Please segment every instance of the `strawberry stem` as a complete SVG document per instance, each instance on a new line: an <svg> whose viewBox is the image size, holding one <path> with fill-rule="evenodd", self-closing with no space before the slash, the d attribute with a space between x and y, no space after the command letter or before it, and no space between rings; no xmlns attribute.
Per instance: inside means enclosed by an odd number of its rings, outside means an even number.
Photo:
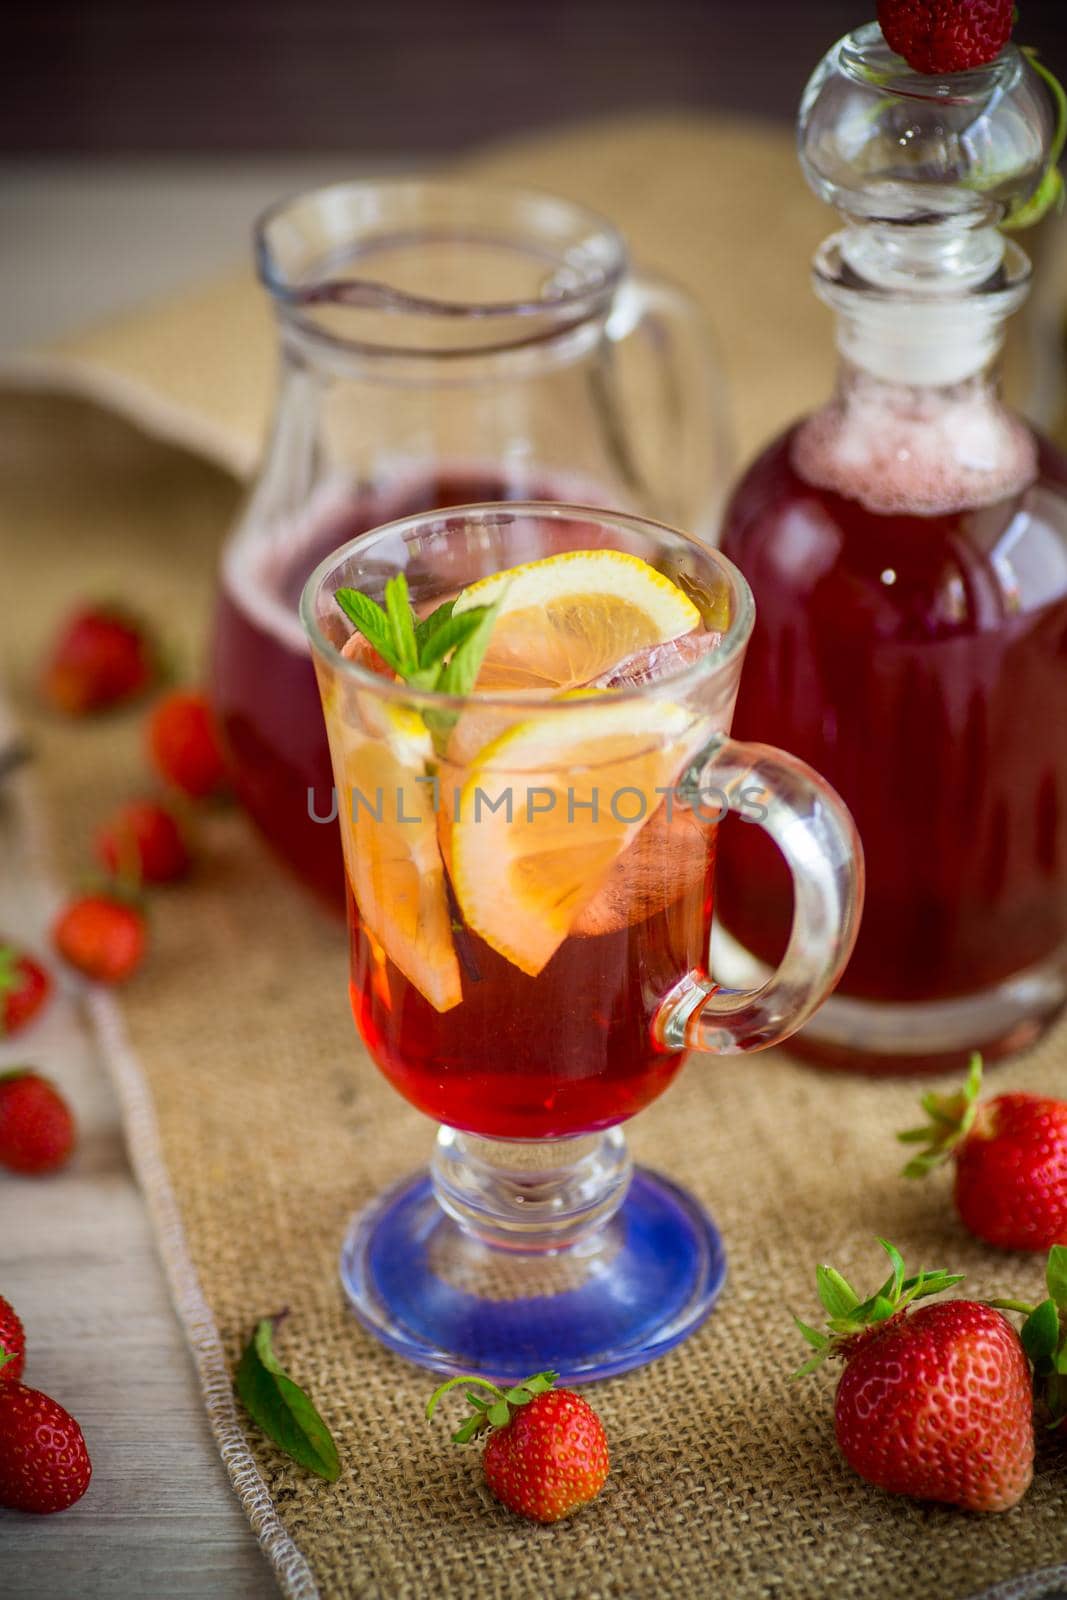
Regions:
<svg viewBox="0 0 1067 1600"><path fill-rule="evenodd" d="M427 1420L431 1420L439 1402L445 1393L462 1384L478 1384L491 1391L498 1400L504 1401L504 1391L496 1385L486 1379L471 1375L460 1375L450 1379L440 1386L433 1394L427 1404L425 1413Z"/></svg>
<svg viewBox="0 0 1067 1600"><path fill-rule="evenodd" d="M467 1398L473 1409L472 1413L452 1436L454 1443L465 1444L479 1434L494 1428L504 1428L511 1422L514 1410L527 1403L538 1394L546 1392L552 1388L558 1376L556 1372L546 1371L534 1375L517 1386L504 1390L482 1376L462 1375L451 1378L439 1387L431 1397L426 1408L427 1419L431 1419L440 1399L450 1390L464 1384L477 1384L491 1392L493 1399L491 1403L467 1389Z"/></svg>

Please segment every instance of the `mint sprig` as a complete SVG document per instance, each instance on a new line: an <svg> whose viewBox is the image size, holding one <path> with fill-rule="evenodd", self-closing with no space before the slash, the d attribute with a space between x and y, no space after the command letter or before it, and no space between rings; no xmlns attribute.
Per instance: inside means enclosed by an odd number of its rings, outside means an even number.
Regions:
<svg viewBox="0 0 1067 1600"><path fill-rule="evenodd" d="M339 607L396 675L416 690L463 696L473 690L501 603L500 599L490 606L474 606L456 615L454 599L443 603L421 620L412 607L405 574L399 572L385 583L384 607L359 590L345 587L335 591L334 598ZM423 718L439 743L455 723L455 713L426 711Z"/></svg>
<svg viewBox="0 0 1067 1600"><path fill-rule="evenodd" d="M327 1481L334 1482L340 1475L340 1462L333 1438L311 1400L284 1370L273 1351L272 1340L274 1329L287 1313L283 1312L277 1316L260 1320L237 1368L236 1387L240 1398L257 1424L291 1458Z"/></svg>

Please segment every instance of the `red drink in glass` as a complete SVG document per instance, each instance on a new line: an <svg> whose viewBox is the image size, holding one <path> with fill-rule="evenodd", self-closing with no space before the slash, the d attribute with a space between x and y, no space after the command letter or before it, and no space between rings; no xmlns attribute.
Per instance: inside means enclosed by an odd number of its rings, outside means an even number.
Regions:
<svg viewBox="0 0 1067 1600"><path fill-rule="evenodd" d="M723 1280L719 1239L682 1189L629 1164L621 1125L660 1096L693 1048L734 1055L777 1043L820 1003L848 957L863 888L852 820L820 778L782 752L736 744L727 735L753 612L743 579L719 554L662 526L622 513L540 504L475 506L391 523L333 553L310 577L301 603L329 733L349 891L350 995L356 1026L375 1064L409 1102L442 1123L430 1173L403 1180L354 1219L342 1252L342 1280L359 1317L395 1351L444 1370L515 1375L551 1358L555 1370L588 1376L623 1371L676 1342L705 1315ZM738 809L778 837L797 877L797 935L778 973L756 992L719 994L706 969L718 824L726 809ZM524 1291L522 1259L542 1264Z"/></svg>
<svg viewBox="0 0 1067 1600"><path fill-rule="evenodd" d="M351 998L357 1026L374 1059L399 1092L426 1114L455 1128L497 1139L552 1139L609 1128L635 1115L665 1090L683 1062L684 1051L663 1051L654 1041L654 1021L664 999L684 971L705 973L711 922L715 824L702 822L691 811L677 811L668 823L665 803L623 856L575 929L537 977L528 976L457 921L455 938L462 972L463 1002L440 1014L389 960L363 928L350 890Z"/></svg>

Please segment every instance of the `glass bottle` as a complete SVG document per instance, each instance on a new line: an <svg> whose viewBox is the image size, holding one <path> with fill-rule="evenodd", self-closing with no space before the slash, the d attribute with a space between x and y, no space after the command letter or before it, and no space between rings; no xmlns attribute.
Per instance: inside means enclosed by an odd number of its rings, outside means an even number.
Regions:
<svg viewBox="0 0 1067 1600"><path fill-rule="evenodd" d="M1067 460L1000 401L996 366L1005 320L1026 296L1030 262L998 225L1035 190L1048 160L1053 114L1043 83L1013 46L986 68L943 80L912 74L872 24L841 40L818 67L801 104L800 157L808 182L843 214L845 225L815 256L815 291L835 311L842 368L835 397L771 444L743 477L724 516L723 549L750 579L758 615L734 724L740 737L784 745L812 764L839 790L856 818L867 860L867 903L856 949L836 994L797 1042L821 1062L877 1072L947 1069L976 1048L993 1058L1033 1042L1065 1003L1067 979ZM731 826L721 871L718 976L750 983L753 969L779 958L792 907L785 870L755 830Z"/></svg>
<svg viewBox="0 0 1067 1600"><path fill-rule="evenodd" d="M551 195L444 181L355 182L309 193L269 210L256 231L259 274L274 303L280 342L280 378L274 420L262 468L223 554L213 660L214 696L240 799L275 851L306 883L342 912L344 887L337 827L330 824L331 768L315 682L296 608L306 577L326 554L361 532L403 515L471 502L537 498L590 504L651 515L711 539L729 472L724 415L706 331L692 302L669 284L632 274L621 237L604 220Z"/></svg>

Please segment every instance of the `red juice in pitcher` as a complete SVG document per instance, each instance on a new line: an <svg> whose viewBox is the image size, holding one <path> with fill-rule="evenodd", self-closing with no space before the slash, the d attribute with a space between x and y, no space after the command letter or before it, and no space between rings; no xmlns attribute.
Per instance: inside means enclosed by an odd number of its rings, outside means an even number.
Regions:
<svg viewBox="0 0 1067 1600"><path fill-rule="evenodd" d="M483 469L459 467L406 475L386 492L351 493L340 489L318 491L299 524L281 528L277 539L251 536L232 541L225 554L215 627L212 678L215 706L230 759L232 779L237 796L277 856L328 905L343 913L345 889L337 827L329 818L333 779L318 692L297 610L305 580L327 554L360 533L415 511L482 501L502 501L525 497L558 499L580 487L557 480L553 485Z"/></svg>

